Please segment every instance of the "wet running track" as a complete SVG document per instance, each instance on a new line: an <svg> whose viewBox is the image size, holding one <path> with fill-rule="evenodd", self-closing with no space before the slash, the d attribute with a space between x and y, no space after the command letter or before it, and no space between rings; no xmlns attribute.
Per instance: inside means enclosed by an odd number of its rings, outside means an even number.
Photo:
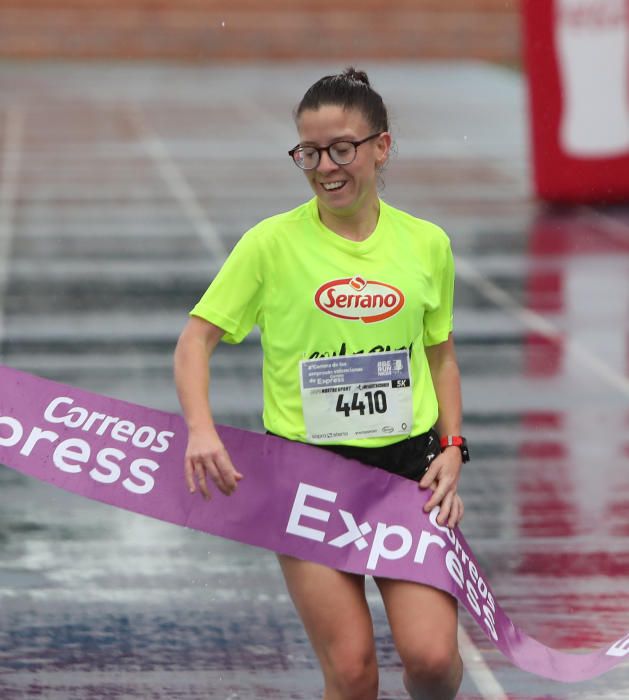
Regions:
<svg viewBox="0 0 629 700"><path fill-rule="evenodd" d="M550 646L577 652L604 645L629 629L629 207L550 209L532 202L528 183L524 94L518 74L480 64L407 64L365 65L390 106L398 151L388 167L384 197L393 204L443 225L452 237L458 268L456 338L464 382L466 429L474 452L461 486L467 509L463 527L507 612L527 632ZM296 140L289 113L307 85L338 66L317 65L238 67L0 62L0 344L3 363L54 379L157 408L177 411L170 367L173 345L191 307L241 233L264 216L291 208L309 196L307 185L285 154ZM83 500L0 467L0 698L70 700L320 698L321 684L316 664L270 554ZM629 662L596 681L566 686L527 675L504 661L462 611L461 645L467 667L460 700L626 700L629 696ZM215 362L213 398L218 421L260 430L260 354L254 337L238 348L221 348ZM374 588L370 587L381 666L383 700L404 699L398 663Z"/></svg>

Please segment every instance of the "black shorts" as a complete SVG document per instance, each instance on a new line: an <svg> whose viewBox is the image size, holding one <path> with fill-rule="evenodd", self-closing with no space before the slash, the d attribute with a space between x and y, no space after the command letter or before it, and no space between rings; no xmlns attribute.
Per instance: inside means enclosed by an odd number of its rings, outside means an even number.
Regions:
<svg viewBox="0 0 629 700"><path fill-rule="evenodd" d="M428 432L381 447L364 447L347 445L319 444L313 446L329 450L349 459L354 459L368 465L376 467L412 480L419 481L425 473L433 459L441 452L439 436L436 430L432 429Z"/></svg>

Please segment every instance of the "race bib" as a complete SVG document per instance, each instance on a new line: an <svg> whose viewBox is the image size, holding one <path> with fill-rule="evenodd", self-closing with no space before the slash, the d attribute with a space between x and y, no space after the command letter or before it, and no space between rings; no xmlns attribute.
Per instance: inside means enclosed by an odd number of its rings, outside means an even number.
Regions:
<svg viewBox="0 0 629 700"><path fill-rule="evenodd" d="M302 405L308 440L314 443L337 442L345 440L409 434L412 426L413 406L408 350L304 360L300 364Z"/></svg>

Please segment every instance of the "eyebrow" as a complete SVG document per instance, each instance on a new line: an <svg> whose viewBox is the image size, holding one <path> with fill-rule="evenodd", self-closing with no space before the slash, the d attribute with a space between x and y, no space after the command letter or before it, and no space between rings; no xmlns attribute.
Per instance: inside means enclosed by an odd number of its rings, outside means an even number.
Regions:
<svg viewBox="0 0 629 700"><path fill-rule="evenodd" d="M347 141L351 142L357 140L353 135L342 135L344 136L335 137L327 144L328 146L342 141ZM320 145L316 142L312 141L300 141L299 144L301 146L312 146L317 147Z"/></svg>

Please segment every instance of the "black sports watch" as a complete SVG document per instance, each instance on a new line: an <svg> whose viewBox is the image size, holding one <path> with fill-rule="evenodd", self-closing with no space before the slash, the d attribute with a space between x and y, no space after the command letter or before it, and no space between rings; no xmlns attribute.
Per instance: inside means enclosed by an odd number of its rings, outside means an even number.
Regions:
<svg viewBox="0 0 629 700"><path fill-rule="evenodd" d="M442 450L448 447L453 446L458 447L460 450L462 458L462 462L465 463L470 461L470 456L466 438L462 436L456 436L448 435L440 438L440 444Z"/></svg>

